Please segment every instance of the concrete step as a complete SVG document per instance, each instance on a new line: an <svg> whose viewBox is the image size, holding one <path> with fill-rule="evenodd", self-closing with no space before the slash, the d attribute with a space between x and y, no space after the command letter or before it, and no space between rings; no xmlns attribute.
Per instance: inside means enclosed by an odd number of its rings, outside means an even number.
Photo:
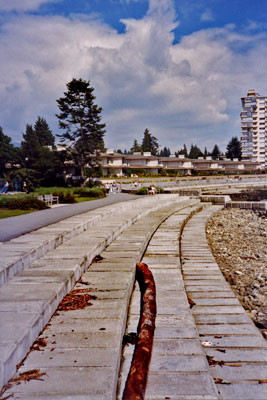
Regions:
<svg viewBox="0 0 267 400"><path fill-rule="evenodd" d="M167 202L172 199L167 195L162 195L158 196L154 196L153 199L147 197L111 205L107 206L71 217L11 240L7 242L0 242L0 287L21 271L28 268L31 264L59 246L83 232L87 231L98 225L101 221L116 217L126 211L136 207L141 210L144 205L144 209L156 207L158 201L162 202L165 198Z"/></svg>
<svg viewBox="0 0 267 400"><path fill-rule="evenodd" d="M179 239L184 223L195 209L188 208L177 212L172 215L160 226L151 240L142 260L148 265L153 274L156 285L157 298L157 313L153 349L145 398L150 400L161 399L178 399L182 400L197 399L213 400L220 399L208 366L207 359L202 347L196 325L191 313L185 292L181 270L179 248ZM140 290L136 286L131 301L127 326L127 333L137 331L140 309ZM130 368L134 346L130 344L124 347L123 356L123 361L120 374L118 400L122 398L125 382ZM171 258L171 262L166 263L165 245L161 243L163 242L172 243L171 248L168 244L168 254ZM156 257L154 253L155 248L159 249Z"/></svg>
<svg viewBox="0 0 267 400"><path fill-rule="evenodd" d="M210 363L209 369L217 388L222 400L249 400L254 399L263 400L267 398L267 343L235 296L231 288L224 278L209 249L204 253L199 243L203 243L206 239L205 227L208 220L219 208L214 206L205 208L197 215L193 217L185 227L181 244L183 265L182 263L185 287L188 295L195 302L192 311L204 350ZM192 237L194 238L192 247Z"/></svg>
<svg viewBox="0 0 267 400"><path fill-rule="evenodd" d="M93 316L88 317L90 324L95 324L94 318L98 319L102 315L115 319L119 318L120 326L125 321L128 301L134 279L135 263L140 260L143 251L150 237L160 222L177 208L182 208L193 202L185 198L171 197L159 198L151 204L137 202L131 210L122 211L114 220L109 217L109 223L105 220L89 230L70 240L31 264L29 268L20 273L0 289L0 313L1 335L0 352L1 384L5 384L16 371L16 364L22 360L29 350L33 342L52 316L61 300L71 289L75 283L86 270L95 256L101 253L104 258L103 263L95 263L90 267L88 281L90 285L82 286L90 290L90 294L98 297L94 301ZM83 333L78 330L77 335L71 331L73 342L83 340ZM112 335L107 337L110 342L119 344L121 339L121 332L115 342ZM120 239L103 251L108 244L112 243L121 234ZM65 337L63 333L60 337L64 344ZM107 336L104 332L100 331L100 336ZM123 233L125 233L125 241L123 242ZM83 280L88 278L85 273ZM126 293L119 292L122 288ZM118 267L118 274L114 273Z"/></svg>

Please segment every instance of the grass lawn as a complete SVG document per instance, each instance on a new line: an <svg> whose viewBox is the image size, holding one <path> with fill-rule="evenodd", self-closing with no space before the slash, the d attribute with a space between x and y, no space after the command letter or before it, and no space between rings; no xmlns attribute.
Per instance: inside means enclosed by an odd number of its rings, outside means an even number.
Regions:
<svg viewBox="0 0 267 400"><path fill-rule="evenodd" d="M77 202L77 203L82 202L94 200L96 200L99 198L91 197L81 197L75 196L75 198Z"/></svg>
<svg viewBox="0 0 267 400"><path fill-rule="evenodd" d="M4 209L0 209L0 219L5 218L21 215L33 212L33 211L37 211L35 210L21 210L17 209L13 210Z"/></svg>

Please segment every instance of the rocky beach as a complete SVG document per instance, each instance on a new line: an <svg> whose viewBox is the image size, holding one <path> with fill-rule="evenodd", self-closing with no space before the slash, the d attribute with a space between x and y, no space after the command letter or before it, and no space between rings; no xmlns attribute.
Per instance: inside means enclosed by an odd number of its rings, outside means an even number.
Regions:
<svg viewBox="0 0 267 400"><path fill-rule="evenodd" d="M253 211L249 210L231 209L224 209L214 215L207 225L206 230L208 241L217 262L223 274L244 307L256 325L261 331L264 337L267 339L267 222L266 213L257 214Z"/></svg>

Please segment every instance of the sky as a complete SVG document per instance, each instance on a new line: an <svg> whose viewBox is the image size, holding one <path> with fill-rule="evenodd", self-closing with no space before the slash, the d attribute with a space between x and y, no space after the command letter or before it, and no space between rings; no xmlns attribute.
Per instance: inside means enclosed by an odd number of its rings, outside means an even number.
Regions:
<svg viewBox="0 0 267 400"><path fill-rule="evenodd" d="M248 89L254 89L262 95L267 95L267 0L57 0L0 0L0 125L13 142L20 142L27 124L34 124L39 115L46 119L54 135L61 132L56 115L59 111L55 100L63 96L67 83L73 78L88 80L94 89L97 104L102 107L102 122L106 123L105 146L114 149L129 149L136 138L140 143L146 128L157 138L161 148L168 146L173 153L185 145L197 144L203 150L205 146L210 152L216 143L223 152L233 135L240 137L240 125L241 97L246 96Z"/></svg>

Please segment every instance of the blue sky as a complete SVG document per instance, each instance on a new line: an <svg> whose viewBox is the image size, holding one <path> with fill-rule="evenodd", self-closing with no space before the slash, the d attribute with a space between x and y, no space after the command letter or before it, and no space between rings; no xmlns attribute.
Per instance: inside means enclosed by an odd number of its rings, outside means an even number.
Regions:
<svg viewBox="0 0 267 400"><path fill-rule="evenodd" d="M262 95L267 95L267 0L190 0L24 0L0 0L0 126L15 141L20 141L27 122L33 124L39 115L46 118L54 134L59 132L56 116L57 110L56 99L62 96L68 82L74 77L89 80L95 89L96 101L103 109L103 121L107 126L105 141L107 147L124 149L130 147L135 139L141 141L145 127L157 138L161 146L168 146L174 152L186 143L188 147L193 143L211 150L216 142L223 151L232 136L240 136L240 97L246 95L247 89L255 89Z"/></svg>

